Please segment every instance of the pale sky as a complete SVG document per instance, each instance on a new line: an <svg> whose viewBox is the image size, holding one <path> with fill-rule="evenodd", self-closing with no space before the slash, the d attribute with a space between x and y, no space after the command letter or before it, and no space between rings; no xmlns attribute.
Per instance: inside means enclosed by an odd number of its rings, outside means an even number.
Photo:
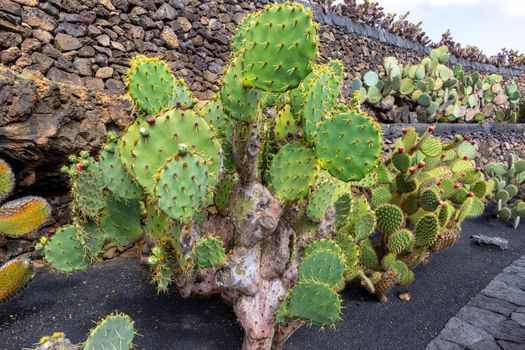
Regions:
<svg viewBox="0 0 525 350"><path fill-rule="evenodd" d="M392 12L398 13L411 12L408 19L415 23L422 21L424 30L433 41L439 41L442 33L450 28L453 39L465 46L469 44L477 46L489 55L495 54L503 47L515 49L525 54L525 0L377 0L384 9L385 13Z"/></svg>

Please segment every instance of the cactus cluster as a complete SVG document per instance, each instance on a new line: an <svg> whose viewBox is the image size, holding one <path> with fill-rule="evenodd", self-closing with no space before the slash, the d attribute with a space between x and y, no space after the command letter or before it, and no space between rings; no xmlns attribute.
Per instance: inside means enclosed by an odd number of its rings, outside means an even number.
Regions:
<svg viewBox="0 0 525 350"><path fill-rule="evenodd" d="M434 128L432 125L421 137L414 128L403 129L403 136L394 142L391 152L376 169L376 177L371 181L362 185L363 195L353 199L349 210L342 207L338 214L350 218L340 227L339 232L346 232L356 239L361 251L361 265L369 279L375 287L371 289L365 280L364 286L378 295L381 300L386 300L386 293L396 284L403 286L412 283L414 279L413 268L428 261L430 254L447 248L460 238L460 226L463 220L481 215L484 210L484 202L489 193L489 185L485 180L480 168L476 166L474 159L477 153L477 144L466 136L457 135L450 143L444 143L433 135ZM377 227L381 238L369 239L370 232L362 233L362 228ZM368 217L366 225L358 225L361 217Z"/></svg>
<svg viewBox="0 0 525 350"><path fill-rule="evenodd" d="M525 160L517 158L512 152L508 154L506 163L490 163L486 166L485 171L490 178L490 187L493 191L491 194L491 199L495 204L495 214L502 219L506 221L512 222L514 229L517 229L521 220L525 220Z"/></svg>
<svg viewBox="0 0 525 350"><path fill-rule="evenodd" d="M70 157L71 165L62 168L71 178L74 222L40 241L47 262L57 271L68 272L85 269L101 258L109 247L126 245L146 235L151 249L149 260L153 281L160 292L176 286L184 296L220 294L232 304L245 333L243 349L279 348L302 323L330 327L341 317L341 299L338 293L353 279L383 299L394 284L408 285L415 279L412 269L446 238L457 239L461 220L479 214L486 189L482 176L473 164L477 148L462 138L445 145L429 131L420 137L412 128L396 144L396 150L382 161L382 133L378 122L361 111L355 98L351 105L338 104L344 71L339 61L315 64L318 43L312 13L300 4L284 2L267 6L264 10L247 16L241 23L234 38L230 63L223 74L221 91L204 105L196 105L185 84L179 84L165 62L139 55L131 61L128 90L137 110L136 119L119 138L112 133L98 155L82 154ZM381 230L384 248L379 250L374 233ZM366 84L378 84L378 78L368 74Z"/></svg>
<svg viewBox="0 0 525 350"><path fill-rule="evenodd" d="M484 77L477 72L469 75L463 71L461 65L457 64L451 69L445 65L449 58L448 50L445 45L430 51L430 55L421 60L418 64L400 64L395 57L388 57L384 59L383 72L367 71L361 79L355 79L352 83L353 90L360 92L361 102L366 102L378 109L385 111L391 110L398 101L403 101L418 111L424 112L429 121L450 122L462 121L467 122L480 122L488 118L503 121L517 122L519 105L521 98L521 94L515 84L508 82L504 82L502 76L494 74Z"/></svg>
<svg viewBox="0 0 525 350"><path fill-rule="evenodd" d="M15 188L15 183L14 174L8 163L1 159L0 161L0 235L4 234L10 237L22 237L35 231L43 225L48 219L51 213L51 207L45 199L34 196L29 196L6 202L3 201L8 198Z"/></svg>
<svg viewBox="0 0 525 350"><path fill-rule="evenodd" d="M120 313L115 313L105 317L105 318L98 322L96 327L91 330L85 342L79 346L75 345L61 332L56 332L52 335L41 338L38 345L35 350L47 350L51 349L64 350L99 350L110 349L129 350L133 348L133 339L135 335L134 322L128 315Z"/></svg>
<svg viewBox="0 0 525 350"><path fill-rule="evenodd" d="M48 219L51 214L51 206L45 199L34 196L29 196L5 202L4 201L13 193L15 186L15 179L13 171L7 162L0 158L0 235L5 235L8 237L17 238L27 236L40 228ZM8 262L0 267L0 303L5 301L13 296L27 286L34 274L32 265L30 261L25 259L21 259Z"/></svg>

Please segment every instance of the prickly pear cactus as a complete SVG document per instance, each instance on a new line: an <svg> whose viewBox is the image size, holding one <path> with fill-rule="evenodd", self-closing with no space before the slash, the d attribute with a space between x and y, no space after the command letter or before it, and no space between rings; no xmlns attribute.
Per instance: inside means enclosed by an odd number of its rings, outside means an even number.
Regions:
<svg viewBox="0 0 525 350"><path fill-rule="evenodd" d="M473 189L474 193L487 193L495 204L495 214L502 219L511 223L516 230L519 226L519 224L525 220L525 160L517 158L513 153L508 153L506 163L491 163L486 166L485 172L490 178L489 185L484 187L480 184L475 185Z"/></svg>
<svg viewBox="0 0 525 350"><path fill-rule="evenodd" d="M128 315L118 313L107 316L97 324L95 328L91 330L86 341L85 341L83 349L86 350L121 349L130 349L134 346L132 343L135 333L133 320Z"/></svg>
<svg viewBox="0 0 525 350"><path fill-rule="evenodd" d="M0 303L1 303L11 298L29 284L34 275L34 271L31 262L28 260L13 260L0 267Z"/></svg>
<svg viewBox="0 0 525 350"><path fill-rule="evenodd" d="M12 237L21 237L31 233L37 230L46 222L51 214L51 207L45 199L34 196L29 196L2 203L12 192L15 186L14 174L10 166L0 158L0 233Z"/></svg>
<svg viewBox="0 0 525 350"><path fill-rule="evenodd" d="M458 63L452 70L445 65L449 58L448 48L444 46L431 50L429 55L416 64L400 64L395 57L385 57L382 71L369 71L364 73L362 79L355 79L352 84L353 91L360 94L361 102L365 102L373 108L386 112L392 110L399 101L413 110L425 114L429 121L450 122L464 122L479 123L489 118L493 120L502 121L516 122L520 102L522 97L516 85L510 81L503 81L503 77L495 74L483 76L478 72L468 75Z"/></svg>
<svg viewBox="0 0 525 350"><path fill-rule="evenodd" d="M110 349L129 350L134 347L132 342L135 334L134 326L134 322L130 317L125 314L119 313L115 313L107 316L99 322L95 328L91 330L86 341L82 344L77 346L72 343L62 332L57 332L52 335L41 338L39 344L35 350L75 350L79 349L88 350L101 350Z"/></svg>
<svg viewBox="0 0 525 350"><path fill-rule="evenodd" d="M364 287L375 293L382 300L387 300L388 291L396 284L404 286L414 282L414 267L427 262L431 254L452 246L460 237L460 225L465 219L480 216L485 210L484 202L489 193L489 184L485 180L480 168L475 165L475 159L477 152L477 143L459 135L447 144L432 135L435 127L431 126L421 137L414 128L403 129L403 136L395 141L390 153L379 167L381 174L376 182L364 188L377 224L378 231L382 234L382 239L373 241L366 239L361 241L361 261L374 288L363 282ZM347 225L345 229L357 237L357 225ZM360 210L367 213L370 209L361 200ZM355 215L359 215L358 210L354 209Z"/></svg>
<svg viewBox="0 0 525 350"><path fill-rule="evenodd" d="M344 72L340 62L313 64L317 54L316 28L311 12L298 3L273 4L243 20L234 38L232 58L222 78L220 92L209 102L196 106L186 86L179 84L165 62L140 56L131 61L128 90L137 110L136 119L121 136L110 135L100 155L73 157L74 166L65 170L71 175L75 206L75 222L41 243L47 261L58 271L69 272L85 269L100 259L108 248L129 244L146 235L153 282L161 293L176 287L183 296L219 294L231 302L245 333L243 350L281 348L292 332L304 324L328 327L340 319L342 302L339 293L350 281L357 280L364 288L384 299L395 284L408 285L414 281L413 268L427 260L447 232L457 228L462 220L480 214L487 191L483 177L474 164L476 145L466 145L463 138L444 144L429 131L422 135L411 129L395 145L395 151L382 158L382 131L373 118L360 111L357 94L350 105L338 104ZM390 90L401 84L400 74L392 62ZM376 85L380 77L369 73L364 84L382 94ZM431 109L430 91L416 100ZM101 327L88 343L102 334L112 334L113 330ZM427 66L416 69L413 75L426 75ZM443 66L438 74L444 78L451 74ZM404 90L410 90L407 82L403 83Z"/></svg>

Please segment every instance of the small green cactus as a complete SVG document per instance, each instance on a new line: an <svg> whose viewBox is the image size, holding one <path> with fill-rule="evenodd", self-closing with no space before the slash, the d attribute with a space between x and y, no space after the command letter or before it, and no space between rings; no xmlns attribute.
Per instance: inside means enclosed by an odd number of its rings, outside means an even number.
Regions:
<svg viewBox="0 0 525 350"><path fill-rule="evenodd" d="M78 349L91 350L118 349L123 350L129 350L133 348L133 339L135 335L134 322L128 315L120 313L115 313L107 316L99 322L95 328L91 330L86 341L82 345L76 346L68 339L66 338L64 333L56 332L52 335L41 338L39 344L35 350L45 350L49 349L72 350Z"/></svg>
<svg viewBox="0 0 525 350"><path fill-rule="evenodd" d="M196 268L210 268L219 266L225 263L226 257L222 244L221 240L212 236L208 236L197 240L193 248L193 258Z"/></svg>

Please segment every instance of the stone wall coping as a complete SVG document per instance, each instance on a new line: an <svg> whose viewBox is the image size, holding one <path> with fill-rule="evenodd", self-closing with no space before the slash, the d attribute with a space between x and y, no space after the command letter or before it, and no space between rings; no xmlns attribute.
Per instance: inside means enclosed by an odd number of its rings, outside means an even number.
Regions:
<svg viewBox="0 0 525 350"><path fill-rule="evenodd" d="M321 8L301 0L297 1L308 7L314 12L314 17L317 21L327 25L342 27L346 32L350 34L354 33L367 38L404 49L415 51L428 55L430 52L431 48L388 32L382 29L371 26L361 22L356 21L348 17L339 15L332 12L325 13ZM448 63L452 65L459 64L465 67L479 71L497 74L515 76L521 76L525 74L525 64L510 68L508 67L498 67L494 65L472 61L457 57L451 54ZM276 2L283 2L283 0L273 0Z"/></svg>

